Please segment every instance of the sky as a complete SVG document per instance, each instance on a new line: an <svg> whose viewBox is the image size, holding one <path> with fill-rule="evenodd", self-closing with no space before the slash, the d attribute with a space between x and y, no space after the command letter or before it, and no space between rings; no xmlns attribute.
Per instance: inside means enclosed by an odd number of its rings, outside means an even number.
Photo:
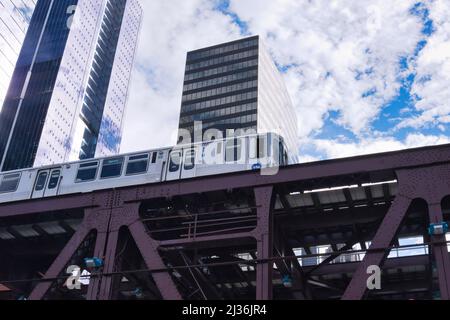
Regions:
<svg viewBox="0 0 450 320"><path fill-rule="evenodd" d="M450 143L450 1L442 0L248 0L141 0L144 14L136 60L129 93L121 152L129 152L168 146L175 144L179 117L186 52L192 50L253 35L259 35L265 43L284 78L298 115L300 150L298 150L301 162L342 157L422 146Z"/></svg>
<svg viewBox="0 0 450 320"><path fill-rule="evenodd" d="M259 35L267 45L274 60L282 73L298 115L300 148L299 153L302 162L446 143L450 143L450 1L382 0L215 0L154 0L142 1L144 17L127 111L122 151L132 151L171 145L175 142L181 99L186 51L252 35Z"/></svg>

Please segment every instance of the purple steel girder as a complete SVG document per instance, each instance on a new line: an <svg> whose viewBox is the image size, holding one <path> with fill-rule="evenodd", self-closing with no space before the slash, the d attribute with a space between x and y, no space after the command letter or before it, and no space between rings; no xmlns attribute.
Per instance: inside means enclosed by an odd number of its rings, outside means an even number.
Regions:
<svg viewBox="0 0 450 320"><path fill-rule="evenodd" d="M157 251L159 244L148 235L139 219L139 204L135 203L127 204L119 203L115 203L116 207L109 209L100 208L87 209L85 213L85 217L82 224L69 242L47 272L44 278L52 279L61 274L79 245L91 230L97 230L97 235L94 256L104 258L104 264L103 273L109 274L114 271L114 267L116 254L119 229L123 226L128 227L139 249L143 256L145 262L150 271L164 268L164 265ZM112 286L112 276L106 275L100 278L95 276L89 284L87 299L92 300L100 299L105 300L110 299ZM153 277L164 299L176 300L181 298L168 272L153 273ZM51 285L50 281L46 282L40 282L35 288L30 296L30 300L35 300L42 299ZM106 245L106 253L103 252Z"/></svg>
<svg viewBox="0 0 450 320"><path fill-rule="evenodd" d="M109 211L108 209L86 209L85 216L81 224L78 229L47 271L44 277L52 279L64 274L66 270L64 270L77 249L91 231L96 229L97 235L94 253L100 255L105 244L108 229ZM41 282L36 285L29 298L31 300L38 300L42 299L50 287L53 282L49 281L47 282ZM98 286L99 280L95 279L91 283L88 292L88 298L94 299L96 295L94 288Z"/></svg>
<svg viewBox="0 0 450 320"><path fill-rule="evenodd" d="M385 249L391 244L413 200L419 198L427 201L430 222L440 222L444 219L440 203L444 197L450 195L450 145L430 147L304 164L281 168L279 174L272 176L263 176L258 172L243 172L156 184L152 184L60 197L24 201L0 205L0 218L16 217L45 212L72 209L83 209L85 214L81 224L47 271L43 279L52 279L61 275L79 246L92 230L97 230L95 254L104 258L104 276L92 280L88 289L87 299L112 299L113 276L107 275L115 271L115 262L120 227L128 228L149 270L164 270L165 265L157 249L164 246L193 246L202 245L210 248L226 242L235 242L248 237L256 239L258 261L256 268L256 298L263 300L272 298L272 262L266 261L273 257L274 244L273 205L275 188L290 183L357 174L365 174L374 178L391 174L397 177L399 191L372 240L371 248L359 264L341 299L362 299L366 291L367 266L374 265L383 266L387 253ZM257 227L251 231L192 237L184 239L154 240L149 234L139 215L139 208L142 202L148 200L215 191L238 189L249 188L254 190L257 218ZM438 243L446 239L442 237L432 237L432 250L436 263L441 294L442 299L450 299L450 261L446 244ZM154 281L164 299L182 299L181 295L169 272L152 272ZM42 299L52 284L51 280L38 283L30 295L29 299Z"/></svg>
<svg viewBox="0 0 450 320"><path fill-rule="evenodd" d="M367 269L371 264L381 266L388 253L383 249L390 245L405 216L412 199L423 199L428 202L429 212L429 219L431 223L443 222L443 216L441 206L441 202L445 196L449 195L450 187L450 165L446 164L431 167L410 169L402 169L397 171L397 176L399 184L399 188L398 193L388 212L384 218L372 242L370 249L359 266L344 294L342 299L347 300L361 299L366 291ZM439 278L439 285L442 299L449 300L450 296L449 287L450 289L450 260L447 249L447 245L442 243L433 245ZM445 235L433 237L436 242L440 242L445 241Z"/></svg>
<svg viewBox="0 0 450 320"><path fill-rule="evenodd" d="M272 186L265 186L267 187L255 188L255 200L257 208L257 213L258 219L256 231L257 237L257 256L259 260L270 259L273 255L273 212L272 208L273 188ZM272 299L272 282L273 262L269 260L269 261L262 263L258 263L256 270L257 281L256 290L256 300L268 300Z"/></svg>
<svg viewBox="0 0 450 320"><path fill-rule="evenodd" d="M407 198L401 195L397 195L375 236L372 242L370 249L373 250L368 252L359 266L345 292L342 298L343 300L352 299L361 299L367 288L366 282L367 278L367 268L372 265L381 265L387 254L386 250L384 249L390 245L410 204L410 199Z"/></svg>
<svg viewBox="0 0 450 320"><path fill-rule="evenodd" d="M349 263L341 263L331 264L325 265L320 268L315 268L315 266L310 266L304 267L304 271L308 273L310 272L314 275L340 274L345 273L350 273L355 272L358 268L361 262L351 262ZM416 256L402 257L387 259L381 268L384 269L406 267L413 265L414 266L424 266L428 264L429 260L428 255L418 255Z"/></svg>

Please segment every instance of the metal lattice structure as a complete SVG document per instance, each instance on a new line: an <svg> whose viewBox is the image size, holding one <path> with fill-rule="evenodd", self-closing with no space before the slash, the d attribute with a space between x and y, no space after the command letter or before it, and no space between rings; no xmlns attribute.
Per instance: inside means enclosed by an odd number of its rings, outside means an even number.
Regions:
<svg viewBox="0 0 450 320"><path fill-rule="evenodd" d="M445 235L430 236L427 229L430 223L439 223L448 219L450 212L450 145L430 147L304 164L282 168L277 175L264 176L257 172L245 172L131 187L0 205L0 298L59 299L259 299L450 299L450 262ZM82 265L84 257L101 257L105 264L91 276L89 285L79 290L70 290L65 286L66 270L69 265ZM378 265L382 270L381 290L367 290L367 266ZM413 239L414 243L405 243L405 239Z"/></svg>

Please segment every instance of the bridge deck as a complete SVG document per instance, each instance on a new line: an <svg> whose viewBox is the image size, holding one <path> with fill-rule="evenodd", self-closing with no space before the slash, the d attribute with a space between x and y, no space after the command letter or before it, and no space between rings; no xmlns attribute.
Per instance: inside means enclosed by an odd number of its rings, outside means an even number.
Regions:
<svg viewBox="0 0 450 320"><path fill-rule="evenodd" d="M34 299L279 299L450 299L450 260L445 236L428 236L428 224L447 220L450 213L450 145L429 147L303 164L282 168L277 175L264 176L257 172L245 172L130 187L0 205L0 299L24 296ZM68 265L83 265L83 258L95 256L104 259L104 265L81 290L69 290L65 285ZM367 267L377 264L382 269L380 290L367 290Z"/></svg>

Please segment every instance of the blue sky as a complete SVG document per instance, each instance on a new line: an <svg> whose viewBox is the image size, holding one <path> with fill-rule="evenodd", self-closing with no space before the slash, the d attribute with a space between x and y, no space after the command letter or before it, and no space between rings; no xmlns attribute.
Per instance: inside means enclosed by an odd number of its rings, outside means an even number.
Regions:
<svg viewBox="0 0 450 320"><path fill-rule="evenodd" d="M426 1L404 0L363 0L359 1L343 0L203 0L171 1L154 0L143 1L144 19L130 95L125 127L123 152L172 145L175 140L181 96L186 51L250 35L259 34L268 47L284 78L298 115L301 161L309 161L443 143L449 143L450 102L450 2L443 0Z"/></svg>

